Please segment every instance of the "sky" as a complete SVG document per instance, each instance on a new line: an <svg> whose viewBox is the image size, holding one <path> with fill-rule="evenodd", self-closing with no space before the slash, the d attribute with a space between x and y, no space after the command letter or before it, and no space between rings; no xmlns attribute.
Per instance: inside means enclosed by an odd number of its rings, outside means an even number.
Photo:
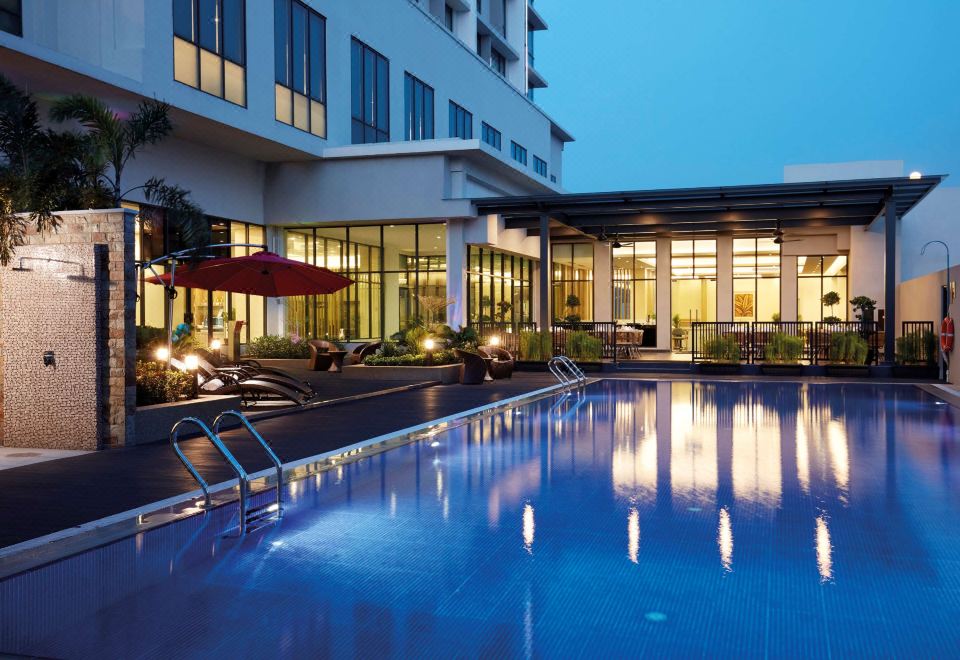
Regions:
<svg viewBox="0 0 960 660"><path fill-rule="evenodd" d="M564 187L574 192L782 182L784 165L861 160L903 160L906 171L954 175L944 185L960 185L960 0L555 0L535 0L550 29L536 36L536 65L550 86L537 92L536 103L577 139L564 151Z"/></svg>

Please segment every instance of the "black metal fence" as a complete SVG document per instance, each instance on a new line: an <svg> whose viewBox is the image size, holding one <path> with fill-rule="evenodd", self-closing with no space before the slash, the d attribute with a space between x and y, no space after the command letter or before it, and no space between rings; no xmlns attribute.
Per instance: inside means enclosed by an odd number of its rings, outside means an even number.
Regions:
<svg viewBox="0 0 960 660"><path fill-rule="evenodd" d="M900 364L927 365L933 365L937 363L939 352L937 341L937 337L934 333L934 323L930 321L902 321L901 335L896 341L896 362Z"/></svg>
<svg viewBox="0 0 960 660"><path fill-rule="evenodd" d="M568 344L571 334L578 332L585 332L590 336L601 341L601 359L614 359L617 349L616 324L612 322L582 322L564 323L555 323L552 327L553 349L554 355L564 355L568 353Z"/></svg>
<svg viewBox="0 0 960 660"><path fill-rule="evenodd" d="M536 324L531 322L478 322L470 324L477 333L480 345L488 344L493 336L498 337L501 345L504 349L516 355L520 353L520 334L523 332L536 331Z"/></svg>
<svg viewBox="0 0 960 660"><path fill-rule="evenodd" d="M814 340L814 362L819 363L832 361L831 352L835 335L854 333L866 340L868 348L865 364L876 364L880 361L884 340L883 326L879 322L873 321L854 321L852 322L819 322L815 323Z"/></svg>
<svg viewBox="0 0 960 660"><path fill-rule="evenodd" d="M731 338L735 340L739 348L739 361L750 361L752 350L752 335L750 322L692 322L691 327L691 349L693 362L716 359L715 353L717 345L716 340L724 338Z"/></svg>
<svg viewBox="0 0 960 660"><path fill-rule="evenodd" d="M813 362L815 351L814 333L815 327L814 322L792 321L794 322L753 322L752 327L752 337L750 357L752 362L776 361L782 357L775 355L776 351L783 345L782 338L784 336L797 339L802 342L802 347L799 357L801 361ZM768 352L774 353L768 356Z"/></svg>

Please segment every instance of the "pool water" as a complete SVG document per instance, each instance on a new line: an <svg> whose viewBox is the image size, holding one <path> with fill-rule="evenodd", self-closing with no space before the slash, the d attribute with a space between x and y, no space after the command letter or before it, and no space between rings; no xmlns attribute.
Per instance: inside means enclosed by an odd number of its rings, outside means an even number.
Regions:
<svg viewBox="0 0 960 660"><path fill-rule="evenodd" d="M775 383L605 381L590 386L581 397L547 398L291 484L284 521L241 539L221 537L229 510L222 510L140 535L0 582L0 648L8 652L57 657L564 657L956 656L960 643L960 412L913 386Z"/></svg>

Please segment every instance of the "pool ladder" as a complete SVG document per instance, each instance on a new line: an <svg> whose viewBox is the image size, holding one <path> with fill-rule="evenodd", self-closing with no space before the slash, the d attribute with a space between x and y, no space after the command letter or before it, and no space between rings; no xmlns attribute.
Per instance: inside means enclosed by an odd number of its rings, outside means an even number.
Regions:
<svg viewBox="0 0 960 660"><path fill-rule="evenodd" d="M209 490L209 485L193 464L185 455L179 445L179 435L182 428L191 425L197 427L226 461L238 479L239 495L239 530L241 536L266 524L278 520L282 515L282 490L283 482L282 463L265 439L258 433L242 413L232 410L221 413L214 421L212 428L196 417L184 417L172 427L170 434L171 444L180 461L200 486L204 496L203 508L213 508ZM276 501L270 504L249 508L249 499L252 494L249 475L230 450L225 446L220 437L220 427L227 418L235 418L259 444L267 454L276 469Z"/></svg>
<svg viewBox="0 0 960 660"><path fill-rule="evenodd" d="M551 358L548 362L548 368L553 375L557 378L564 387L575 386L581 386L586 384L587 378L584 372L567 356L562 355Z"/></svg>

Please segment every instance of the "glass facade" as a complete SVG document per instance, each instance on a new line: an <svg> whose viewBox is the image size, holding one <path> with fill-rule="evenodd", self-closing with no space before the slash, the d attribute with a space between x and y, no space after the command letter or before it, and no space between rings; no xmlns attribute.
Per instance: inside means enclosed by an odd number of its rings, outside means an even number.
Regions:
<svg viewBox="0 0 960 660"><path fill-rule="evenodd" d="M177 81L241 106L246 106L245 53L245 0L173 0L174 51L174 77Z"/></svg>
<svg viewBox="0 0 960 660"><path fill-rule="evenodd" d="M240 336L241 349L252 340L265 334L266 302L264 297L177 287L177 296L174 302L173 327L185 322L191 326L194 338L204 346L215 340L221 341L227 354L232 350L234 321L245 321ZM142 206L136 220L135 235L135 258L138 263L144 263L183 248L177 228L168 223L164 211L154 207ZM166 327L167 301L163 287L144 281L153 273L138 269L138 296L136 318L138 326ZM264 227L248 223L216 219L211 219L211 243L265 243ZM258 251L257 247L235 247L210 251L216 256L242 256ZM167 269L159 264L155 268L159 274Z"/></svg>
<svg viewBox="0 0 960 660"><path fill-rule="evenodd" d="M275 0L275 22L274 39L275 61L275 116L277 120L320 137L326 137L327 128L326 109L326 19L297 0Z"/></svg>
<svg viewBox="0 0 960 660"><path fill-rule="evenodd" d="M613 278L613 310L614 320L649 325L656 321L656 241L644 241L612 248Z"/></svg>
<svg viewBox="0 0 960 660"><path fill-rule="evenodd" d="M409 73L405 73L405 140L420 140L431 139L435 138L434 122L435 118L434 107L434 89Z"/></svg>
<svg viewBox="0 0 960 660"><path fill-rule="evenodd" d="M552 302L554 319L561 321L577 317L583 321L592 321L594 309L593 271L594 267L593 243L556 243L552 245L553 277Z"/></svg>
<svg viewBox="0 0 960 660"><path fill-rule="evenodd" d="M671 317L679 316L681 329L687 331L693 321L716 322L717 282L717 262L716 239L708 240L672 240L671 245Z"/></svg>
<svg viewBox="0 0 960 660"><path fill-rule="evenodd" d="M468 315L470 323L483 322L527 323L533 321L534 260L476 246L468 246Z"/></svg>
<svg viewBox="0 0 960 660"><path fill-rule="evenodd" d="M351 85L352 89L351 124L351 135L353 144L388 142L390 138L389 129L389 60L355 38L351 42Z"/></svg>
<svg viewBox="0 0 960 660"><path fill-rule="evenodd" d="M798 256L797 288L798 296L798 320L807 321L821 321L833 315L843 321L848 320L848 282L847 273L848 261L846 255L833 255L829 256ZM836 292L840 301L832 307L823 304L823 297L830 292Z"/></svg>
<svg viewBox="0 0 960 660"><path fill-rule="evenodd" d="M771 321L780 318L780 245L774 243L774 238L733 239L733 321Z"/></svg>
<svg viewBox="0 0 960 660"><path fill-rule="evenodd" d="M286 299L286 330L307 337L336 337L352 340L367 340L388 337L404 328L413 319L419 318L429 323L446 321L446 227L440 223L409 225L330 227L287 229L285 238L288 258L323 267L347 275L355 283L340 292L324 296L296 297Z"/></svg>

